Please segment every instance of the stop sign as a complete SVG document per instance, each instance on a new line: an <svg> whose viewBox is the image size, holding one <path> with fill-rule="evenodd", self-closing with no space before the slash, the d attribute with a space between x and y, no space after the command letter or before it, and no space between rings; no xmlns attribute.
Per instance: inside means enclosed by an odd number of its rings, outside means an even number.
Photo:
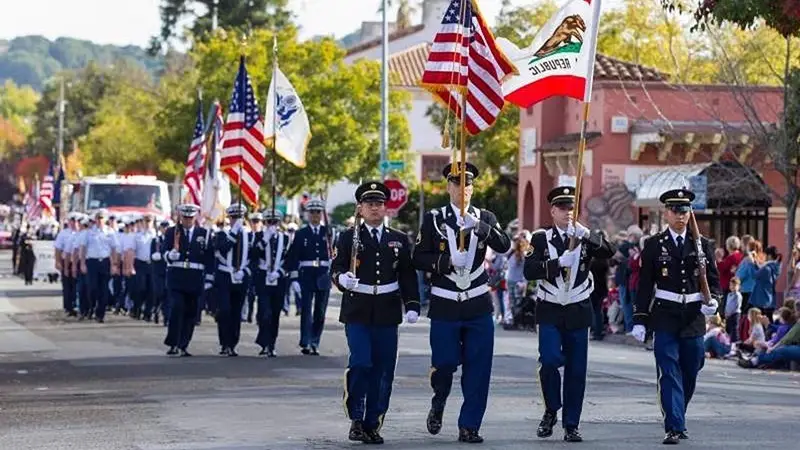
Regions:
<svg viewBox="0 0 800 450"><path fill-rule="evenodd" d="M406 187L401 181L393 179L387 179L384 183L390 191L389 199L385 203L388 213L393 216L397 214L406 204L408 201L408 192Z"/></svg>

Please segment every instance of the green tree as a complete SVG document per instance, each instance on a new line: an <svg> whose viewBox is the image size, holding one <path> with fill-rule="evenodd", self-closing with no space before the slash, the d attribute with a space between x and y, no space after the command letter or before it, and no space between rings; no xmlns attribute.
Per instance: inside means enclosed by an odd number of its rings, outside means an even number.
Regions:
<svg viewBox="0 0 800 450"><path fill-rule="evenodd" d="M265 28L271 29L282 28L290 25L292 20L292 14L288 6L288 0L162 0L160 9L162 26L160 34L151 38L149 50L151 54L156 54L161 51L166 44L180 33L179 23L188 16L197 17L189 27L191 34L196 37L204 36L212 30L212 19L214 12L214 6L216 2L218 26L227 29L247 32L252 29Z"/></svg>
<svg viewBox="0 0 800 450"><path fill-rule="evenodd" d="M160 96L148 75L141 70L125 69L114 77L106 92L98 102L96 113L96 121L86 135L80 138L81 159L86 175L105 174L115 172L125 172L158 173L160 159L156 147L156 137L159 127L153 111L157 111L160 105Z"/></svg>
<svg viewBox="0 0 800 450"><path fill-rule="evenodd" d="M0 116L8 121L21 133L26 136L31 132L31 120L33 115L36 110L36 106L39 96L34 90L29 87L20 87L10 80L6 80L4 84L0 85Z"/></svg>
<svg viewBox="0 0 800 450"><path fill-rule="evenodd" d="M793 35L800 36L800 0L701 0L694 2L688 2L684 0L660 0L664 9L671 11L689 11L694 8L693 16L696 22L693 29L704 29L710 25L719 25L725 23L732 23L744 29L748 29L758 25L761 20L785 37Z"/></svg>
<svg viewBox="0 0 800 450"><path fill-rule="evenodd" d="M311 126L312 137L307 150L307 167L301 170L282 160L277 160L278 190L282 195L292 195L303 189L318 191L339 180L346 179L352 182L378 176L380 112L380 66L374 61L361 61L349 66L343 62L344 52L332 39L299 42L295 28L285 28L278 33L280 67L295 87L306 109ZM256 29L248 38L244 46L238 36L220 30L208 39L198 43L191 53L194 74L174 80L173 99L161 113L161 121L166 128L179 127L171 131L165 130L158 148L171 148L169 156L182 165L191 136L196 104L194 100L196 86L185 80L199 80L207 103L217 98L227 111L240 55L246 54L248 72L262 111L272 73L272 49L273 31ZM390 128L389 159L409 160L410 131L404 114L410 106L408 95L401 92L392 92L390 96ZM271 190L268 161L261 198L268 199ZM400 175L409 179L409 171ZM164 145L166 140L175 144Z"/></svg>

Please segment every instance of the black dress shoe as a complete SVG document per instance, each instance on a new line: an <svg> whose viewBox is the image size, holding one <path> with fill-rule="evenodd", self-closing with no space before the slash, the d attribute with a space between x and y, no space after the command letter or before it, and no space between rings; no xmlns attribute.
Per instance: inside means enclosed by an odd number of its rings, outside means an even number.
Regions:
<svg viewBox="0 0 800 450"><path fill-rule="evenodd" d="M258 352L258 356L267 356L268 354L268 349L267 351L266 347L262 347L259 353Z"/></svg>
<svg viewBox="0 0 800 450"><path fill-rule="evenodd" d="M230 357L237 357L238 355L238 353L234 350L236 349L230 348L228 351L227 355Z"/></svg>
<svg viewBox="0 0 800 450"><path fill-rule="evenodd" d="M679 439L684 440L688 440L689 438L689 436L687 430L686 430L679 432Z"/></svg>
<svg viewBox="0 0 800 450"><path fill-rule="evenodd" d="M431 435L437 435L440 431L442 427L442 422L443 410L439 410L431 408L427 417L427 429Z"/></svg>
<svg viewBox="0 0 800 450"><path fill-rule="evenodd" d="M180 352L180 356L183 357L189 357L194 356L185 349L181 349Z"/></svg>
<svg viewBox="0 0 800 450"><path fill-rule="evenodd" d="M583 438L577 428L570 428L565 430L563 440L567 442L582 442Z"/></svg>
<svg viewBox="0 0 800 450"><path fill-rule="evenodd" d="M222 347L219 353L217 353L221 356L227 356L229 352L229 349L226 347Z"/></svg>
<svg viewBox="0 0 800 450"><path fill-rule="evenodd" d="M277 355L274 349L270 349L269 351L268 349L268 354L266 355L270 358L274 358L278 356Z"/></svg>
<svg viewBox="0 0 800 450"><path fill-rule="evenodd" d="M459 428L459 434L458 441L468 443L481 443L485 440L479 435L477 430L473 430L464 428Z"/></svg>
<svg viewBox="0 0 800 450"><path fill-rule="evenodd" d="M668 445L674 445L679 444L680 438L680 432L670 431L668 432L667 432L662 442L663 444Z"/></svg>
<svg viewBox="0 0 800 450"><path fill-rule="evenodd" d="M172 346L174 347L170 347L170 348L166 353L166 355L171 356L178 355L179 353L177 347Z"/></svg>
<svg viewBox="0 0 800 450"><path fill-rule="evenodd" d="M311 353L309 354L317 356L319 355L319 352L317 348L313 346L312 346L310 351Z"/></svg>
<svg viewBox="0 0 800 450"><path fill-rule="evenodd" d="M305 355L309 355L311 354L311 350L309 348L305 347L304 346L301 350L301 353Z"/></svg>
<svg viewBox="0 0 800 450"><path fill-rule="evenodd" d="M377 430L364 430L362 440L363 443L368 444L384 444L384 439L380 435Z"/></svg>
<svg viewBox="0 0 800 450"><path fill-rule="evenodd" d="M363 426L361 421L356 420L352 422L348 435L348 439L352 441L363 441L364 436Z"/></svg>
<svg viewBox="0 0 800 450"><path fill-rule="evenodd" d="M542 419L537 430L537 437L542 438L550 437L553 433L553 428L557 422L557 415L555 411L546 411L544 414Z"/></svg>

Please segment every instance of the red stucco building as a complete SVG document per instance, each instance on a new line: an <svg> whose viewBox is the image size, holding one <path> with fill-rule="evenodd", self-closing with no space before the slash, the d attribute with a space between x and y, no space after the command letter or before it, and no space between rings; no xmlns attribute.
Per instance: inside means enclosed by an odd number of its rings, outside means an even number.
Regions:
<svg viewBox="0 0 800 450"><path fill-rule="evenodd" d="M583 174L580 214L582 221L607 230L611 235L636 223L646 231L662 227L658 197L664 190L680 186L699 174L707 183L706 205L697 209L697 219L702 232L722 245L726 236L748 234L776 247L787 257L785 221L786 210L774 193L783 191L781 177L771 169L770 160L754 145L764 128L778 121L783 101L782 90L770 87L735 87L723 85L677 85L667 82L665 75L652 69L597 55ZM546 191L561 183L574 183L577 167L577 151L580 128L581 102L565 98L552 98L521 112L521 140L519 160L518 216L523 227L531 230L549 223L549 207L546 202Z"/></svg>

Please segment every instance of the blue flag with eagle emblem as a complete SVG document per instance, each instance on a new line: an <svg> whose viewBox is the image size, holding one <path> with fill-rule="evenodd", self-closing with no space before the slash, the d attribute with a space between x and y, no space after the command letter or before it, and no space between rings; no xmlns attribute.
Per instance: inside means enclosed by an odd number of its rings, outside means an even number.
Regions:
<svg viewBox="0 0 800 450"><path fill-rule="evenodd" d="M310 125L306 111L296 91L286 76L285 76L276 65L272 78L266 102L265 115L264 134L267 144L271 146L277 134L276 153L296 166L302 168L306 167L306 149L311 136Z"/></svg>

